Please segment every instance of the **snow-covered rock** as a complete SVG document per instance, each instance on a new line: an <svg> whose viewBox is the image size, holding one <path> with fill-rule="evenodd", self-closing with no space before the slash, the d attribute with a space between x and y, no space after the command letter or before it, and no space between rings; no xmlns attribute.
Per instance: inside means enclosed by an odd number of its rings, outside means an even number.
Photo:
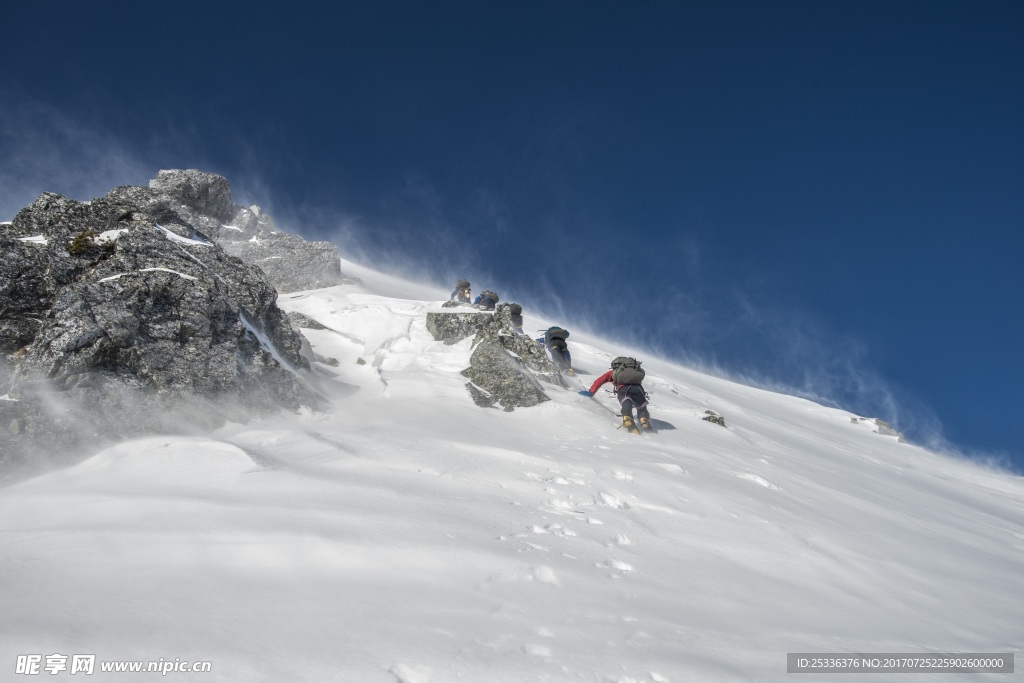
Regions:
<svg viewBox="0 0 1024 683"><path fill-rule="evenodd" d="M357 284L356 280L341 272L339 254L336 246L329 242L308 241L297 235L280 231L271 217L257 206L246 208L236 206L236 213L228 224L221 224L217 233L220 244L227 252L261 268L281 293L322 288L339 284Z"/></svg>
<svg viewBox="0 0 1024 683"><path fill-rule="evenodd" d="M318 399L310 384L308 364L301 354L303 340L277 306L275 289L260 270L232 257L179 214L167 197L152 189L124 187L88 204L45 193L0 231L0 351L10 355L9 393L20 401L0 406L0 420L14 439L0 442L8 456L17 451L28 456L35 447L54 449L98 434L105 438L151 430L178 431L276 409L315 405ZM167 412L170 405L185 406L187 415ZM44 244L25 242L26 235L46 237Z"/></svg>

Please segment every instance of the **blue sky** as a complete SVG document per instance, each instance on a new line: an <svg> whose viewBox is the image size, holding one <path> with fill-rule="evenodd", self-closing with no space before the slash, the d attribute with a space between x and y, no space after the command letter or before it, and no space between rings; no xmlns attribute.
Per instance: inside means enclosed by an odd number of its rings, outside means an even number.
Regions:
<svg viewBox="0 0 1024 683"><path fill-rule="evenodd" d="M1017 2L806 2L603 3L599 2L270 4L5 3L0 12L0 209L3 221L45 189L87 199L116 184L143 183L161 168L194 167L225 174L241 200L263 204L287 227L446 282L461 277L581 326L738 378L826 399L861 414L884 417L919 442L1007 458L1024 471L1024 323L1020 303L1024 290L1024 4Z"/></svg>

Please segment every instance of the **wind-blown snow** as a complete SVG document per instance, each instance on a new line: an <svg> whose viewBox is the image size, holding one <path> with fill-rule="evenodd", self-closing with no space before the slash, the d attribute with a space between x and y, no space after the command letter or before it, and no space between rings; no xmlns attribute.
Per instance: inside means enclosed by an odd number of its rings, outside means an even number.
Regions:
<svg viewBox="0 0 1024 683"><path fill-rule="evenodd" d="M104 231L96 237L95 241L100 244L105 244L115 242L119 239L121 235L131 231L127 228L123 228L119 229L115 229Z"/></svg>
<svg viewBox="0 0 1024 683"><path fill-rule="evenodd" d="M848 412L710 377L643 355L653 417L675 427L644 438L617 431L614 400L604 392L592 400L549 386L550 403L509 413L477 408L464 387L471 342L446 347L427 334L423 315L448 294L346 264L342 268L365 284L281 296L280 305L315 319L329 329L302 331L323 360L316 370L335 396L331 411L226 427L205 438L161 436L117 444L78 465L0 490L4 617L0 631L0 667L13 667L16 654L95 653L99 659L210 660L214 671L188 679L244 681L785 681L786 652L1010 651L1020 649L1024 607L1024 486L1019 478L898 442ZM587 384L617 355L640 353L573 332L572 357ZM701 420L708 408L725 417L728 429ZM946 676L934 680L1006 680L998 675Z"/></svg>
<svg viewBox="0 0 1024 683"><path fill-rule="evenodd" d="M164 227L159 225L156 225L165 235L170 241L191 246L212 246L211 243L201 240L183 237Z"/></svg>
<svg viewBox="0 0 1024 683"><path fill-rule="evenodd" d="M103 278L97 281L99 282L105 282L117 280L124 276L137 273L158 271L161 272L165 272L177 275L182 278L188 280L196 280L196 277L171 269L160 267L151 267L125 273L121 273Z"/></svg>

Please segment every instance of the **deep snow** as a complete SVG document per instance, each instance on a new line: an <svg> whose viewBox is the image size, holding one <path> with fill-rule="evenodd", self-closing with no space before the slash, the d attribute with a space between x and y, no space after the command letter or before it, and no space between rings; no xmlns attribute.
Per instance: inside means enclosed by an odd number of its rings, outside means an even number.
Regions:
<svg viewBox="0 0 1024 683"><path fill-rule="evenodd" d="M365 284L281 296L281 306L313 318L330 329L303 331L318 355L339 361L316 366L332 402L331 410L225 427L206 437L159 436L122 443L68 468L0 490L1 679L14 678L17 654L96 654L99 660L208 660L212 673L168 674L179 681L784 681L787 652L1013 651L1020 649L1024 609L1024 483L1020 478L898 442L848 412L718 379L578 333L569 338L575 364L588 384L618 354L644 359L653 416L676 427L639 438L616 428L615 401L603 392L592 401L552 386L548 404L509 413L475 407L459 372L469 364L469 340L449 347L430 338L423 319L448 293L342 264ZM154 680L156 674L97 674L91 680ZM1007 675L946 675L927 680L1007 680ZM727 429L701 420L708 408L726 417ZM528 331L556 322L533 317L523 301ZM877 677L831 675L814 680L881 680Z"/></svg>

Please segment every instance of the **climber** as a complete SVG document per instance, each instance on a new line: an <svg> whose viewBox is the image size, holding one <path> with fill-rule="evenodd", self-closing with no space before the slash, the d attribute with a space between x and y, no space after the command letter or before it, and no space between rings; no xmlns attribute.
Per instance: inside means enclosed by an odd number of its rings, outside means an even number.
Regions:
<svg viewBox="0 0 1024 683"><path fill-rule="evenodd" d="M499 300L499 296L495 293L489 290L483 290L472 303L482 310L493 311Z"/></svg>
<svg viewBox="0 0 1024 683"><path fill-rule="evenodd" d="M511 330L517 334L524 334L523 327L522 306L518 304L511 304L509 307L510 319L509 319Z"/></svg>
<svg viewBox="0 0 1024 683"><path fill-rule="evenodd" d="M455 283L455 288L450 297L450 301L456 301L460 303L470 304L470 282L465 279L460 279Z"/></svg>
<svg viewBox="0 0 1024 683"><path fill-rule="evenodd" d="M620 403L623 426L632 433L639 434L641 429L647 432L653 432L648 407L648 397L642 385L645 374L640 362L628 357L617 357L611 363L611 369L596 379L589 390L579 392L582 396L592 397L601 386L612 381L617 399ZM633 417L634 406L640 426L639 430Z"/></svg>
<svg viewBox="0 0 1024 683"><path fill-rule="evenodd" d="M569 335L568 331L555 325L546 330L543 336L536 339L537 343L544 345L548 352L553 362L559 370L571 376L575 376L575 372L571 366L571 355L568 349L566 340Z"/></svg>

